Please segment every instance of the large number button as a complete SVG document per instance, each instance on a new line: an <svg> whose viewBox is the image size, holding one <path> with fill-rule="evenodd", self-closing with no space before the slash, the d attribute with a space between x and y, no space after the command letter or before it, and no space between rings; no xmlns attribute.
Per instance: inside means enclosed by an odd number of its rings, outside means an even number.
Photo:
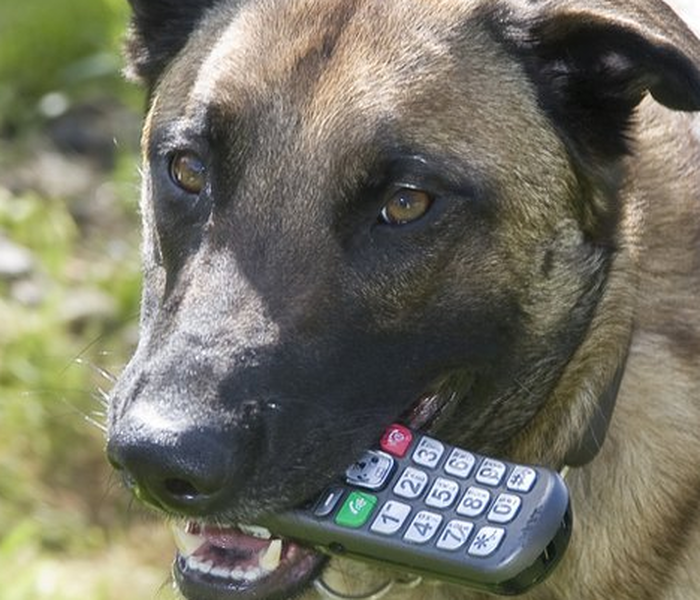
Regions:
<svg viewBox="0 0 700 600"><path fill-rule="evenodd" d="M470 474L476 461L474 455L464 450L455 447L450 454L444 466L445 472L458 478L466 479Z"/></svg>
<svg viewBox="0 0 700 600"><path fill-rule="evenodd" d="M497 497L487 516L487 520L494 522L503 524L512 521L516 516L521 505L521 498L512 494L507 494L503 493Z"/></svg>
<svg viewBox="0 0 700 600"><path fill-rule="evenodd" d="M424 544L434 537L444 517L440 515L426 511L420 511L414 518L403 537L406 541L419 544Z"/></svg>
<svg viewBox="0 0 700 600"><path fill-rule="evenodd" d="M490 498L490 493L484 489L476 487L470 487L466 492L456 509L456 512L461 515L473 518L479 516L484 513L488 505Z"/></svg>
<svg viewBox="0 0 700 600"><path fill-rule="evenodd" d="M425 500L426 505L437 508L445 509L451 506L456 500L460 490L458 483L452 480L441 478L437 478Z"/></svg>
<svg viewBox="0 0 700 600"><path fill-rule="evenodd" d="M394 494L403 498L412 499L418 498L424 490L428 482L429 478L426 473L412 467L407 467L404 471L395 485L393 489Z"/></svg>
<svg viewBox="0 0 700 600"><path fill-rule="evenodd" d="M468 550L468 554L479 557L486 557L494 553L499 546L505 535L505 530L501 528L486 526L479 530Z"/></svg>
<svg viewBox="0 0 700 600"><path fill-rule="evenodd" d="M391 535L397 532L405 522L411 510L410 506L400 502L390 500L383 505L376 518L369 529L374 532L386 535Z"/></svg>
<svg viewBox="0 0 700 600"><path fill-rule="evenodd" d="M367 450L361 458L346 470L346 480L349 484L372 490L378 490L382 488L391 474L394 464L394 459L386 453L374 450Z"/></svg>
<svg viewBox="0 0 700 600"><path fill-rule="evenodd" d="M430 468L435 468L437 465L445 450L444 445L438 441L428 437L423 437L418 444L413 453L412 458L415 463Z"/></svg>
<svg viewBox="0 0 700 600"><path fill-rule="evenodd" d="M498 486L505 475L506 469L506 465L499 461L487 458L482 461L475 476L476 481L479 483L491 486Z"/></svg>
<svg viewBox="0 0 700 600"><path fill-rule="evenodd" d="M449 522L445 527L436 544L439 549L453 551L460 549L466 544L470 534L474 527L473 523L466 521L454 519Z"/></svg>
<svg viewBox="0 0 700 600"><path fill-rule="evenodd" d="M522 493L526 493L530 491L534 485L537 477L536 471L530 467L522 466L516 466L507 481L507 488L512 491L516 491Z"/></svg>

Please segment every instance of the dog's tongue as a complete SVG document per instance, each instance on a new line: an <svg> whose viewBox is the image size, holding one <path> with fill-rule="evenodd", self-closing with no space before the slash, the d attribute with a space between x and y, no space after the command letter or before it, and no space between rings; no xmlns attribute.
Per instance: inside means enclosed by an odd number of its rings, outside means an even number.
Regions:
<svg viewBox="0 0 700 600"><path fill-rule="evenodd" d="M200 535L207 542L213 546L223 549L232 549L251 552L259 552L267 548L270 543L270 534L264 535L260 529L261 535L256 535L249 531L244 533L241 529L235 528L218 528L207 526L202 529Z"/></svg>

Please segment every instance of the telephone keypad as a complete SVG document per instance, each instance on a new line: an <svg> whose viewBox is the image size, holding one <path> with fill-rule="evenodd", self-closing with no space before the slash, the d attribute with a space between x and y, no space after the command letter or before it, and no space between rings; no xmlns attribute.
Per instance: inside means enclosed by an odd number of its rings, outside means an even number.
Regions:
<svg viewBox="0 0 700 600"><path fill-rule="evenodd" d="M437 440L410 430L400 425L394 425L386 431L380 442L381 450L369 450L346 471L346 480L350 485L383 496L374 503L376 497L353 491L343 504L339 500L343 491L330 487L315 509L316 516L327 516L340 506L335 522L349 528L367 528L370 534L388 538L395 537L407 544L432 547L441 552L464 554L479 559L492 556L508 537L507 525L517 519L525 497L534 489L538 479L538 473L534 468L479 456L462 449L449 447Z"/></svg>

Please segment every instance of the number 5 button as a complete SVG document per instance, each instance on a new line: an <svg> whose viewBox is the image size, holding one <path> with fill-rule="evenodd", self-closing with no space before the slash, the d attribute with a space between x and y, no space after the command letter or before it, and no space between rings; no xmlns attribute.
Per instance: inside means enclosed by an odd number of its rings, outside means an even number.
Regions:
<svg viewBox="0 0 700 600"><path fill-rule="evenodd" d="M458 482L443 478L437 478L426 498L425 503L429 506L442 509L448 508L455 502L460 490Z"/></svg>

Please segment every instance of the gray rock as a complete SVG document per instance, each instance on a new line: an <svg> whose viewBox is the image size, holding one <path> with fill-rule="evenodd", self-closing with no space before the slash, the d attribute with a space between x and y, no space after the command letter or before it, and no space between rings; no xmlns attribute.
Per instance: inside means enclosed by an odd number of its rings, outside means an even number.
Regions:
<svg viewBox="0 0 700 600"><path fill-rule="evenodd" d="M82 287L74 290L67 294L60 309L60 316L62 321L71 328L80 328L90 322L99 321L108 321L117 317L118 309L115 299L98 289L89 287Z"/></svg>
<svg viewBox="0 0 700 600"><path fill-rule="evenodd" d="M0 279L9 280L17 279L28 276L32 271L34 267L34 259L30 250L11 241L0 233Z"/></svg>

